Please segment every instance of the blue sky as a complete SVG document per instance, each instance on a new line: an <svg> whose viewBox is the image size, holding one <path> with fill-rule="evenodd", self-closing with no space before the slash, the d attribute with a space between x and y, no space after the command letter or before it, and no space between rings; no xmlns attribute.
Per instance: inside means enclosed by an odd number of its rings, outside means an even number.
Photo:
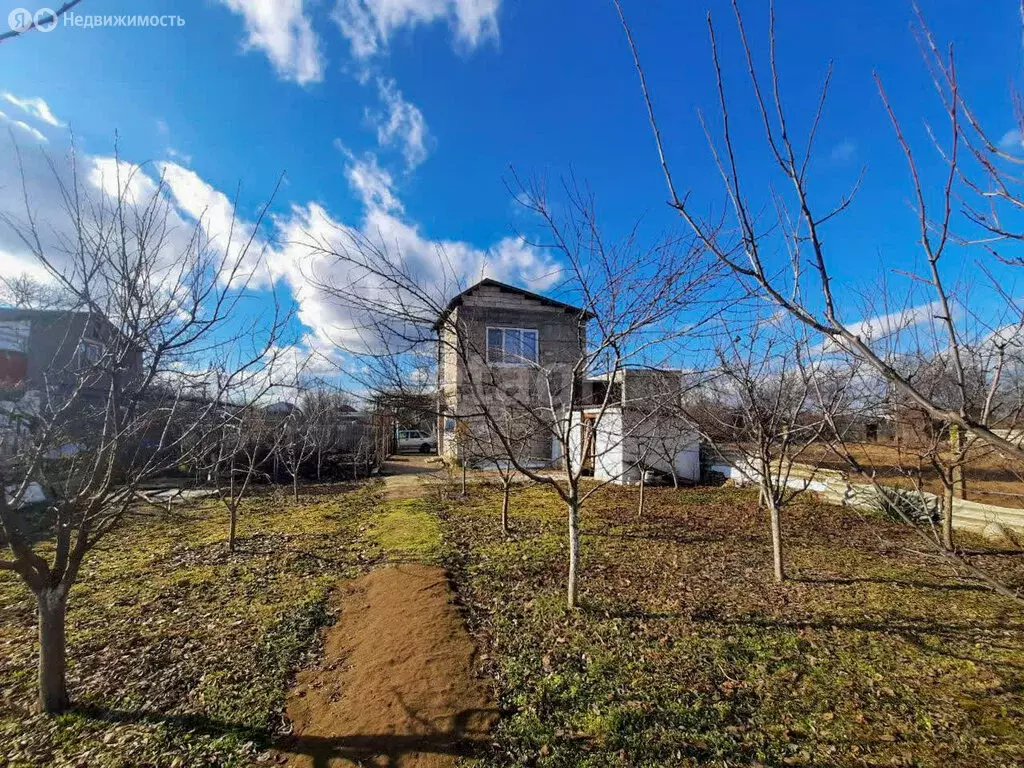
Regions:
<svg viewBox="0 0 1024 768"><path fill-rule="evenodd" d="M287 181L274 203L275 225L266 237L277 242L322 216L344 226L373 227L413 251L445 242L468 276L489 273L537 289L550 284L551 257L514 239L525 223L504 186L508 167L554 180L570 172L589 185L612 235L642 216L651 233L682 225L665 207L666 195L624 37L610 2L518 0L206 0L199 2L84 0L74 11L83 15L176 14L185 20L184 27L58 29L27 34L0 45L0 110L21 146L62 154L72 127L81 150L94 157L110 156L116 130L124 161L164 163L185 219L216 208L241 185L239 215L250 219L283 171ZM820 133L813 184L823 199L837 198L865 167L867 175L859 199L829 245L834 270L851 288L887 269L909 264L916 256L905 168L871 77L877 70L914 140L925 139L922 119L939 119L935 97L912 35L910 3L886 0L839 4L810 0L779 0L780 66L796 121L806 120L828 59L835 59L834 91ZM738 96L745 96L744 68L728 4L722 0L623 0L647 69L678 186L716 205L722 197L695 111L716 111L704 13L712 11L720 31L725 77ZM1001 136L1015 127L1009 89L1021 65L1020 22L1015 2L968 3L964 0L924 0L922 7L938 38L956 45L963 89L992 135ZM340 321L322 299L300 285L295 250L276 245L276 274L297 299L306 330ZM767 163L753 111L734 114L736 138L748 172L756 176ZM746 1L748 30L761 57L766 49L764 4ZM0 238L0 265L8 272L20 265L16 244ZM0 190L11 187L11 165L5 161ZM57 120L46 122L35 99L42 99ZM926 172L939 173L938 161L924 152Z"/></svg>

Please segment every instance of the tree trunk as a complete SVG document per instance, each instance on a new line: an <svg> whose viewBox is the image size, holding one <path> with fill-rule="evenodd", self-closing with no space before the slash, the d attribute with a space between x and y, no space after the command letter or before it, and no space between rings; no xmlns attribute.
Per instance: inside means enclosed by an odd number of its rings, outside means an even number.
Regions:
<svg viewBox="0 0 1024 768"><path fill-rule="evenodd" d="M646 475L645 471L641 468L640 472L639 495L637 515L638 519L642 517L644 512L645 498L645 479Z"/></svg>
<svg viewBox="0 0 1024 768"><path fill-rule="evenodd" d="M60 595L54 590L46 589L37 596L38 616L38 629L40 646L38 672L38 704L40 711L49 714L56 714L64 712L69 704L66 686L66 597Z"/></svg>
<svg viewBox="0 0 1024 768"><path fill-rule="evenodd" d="M952 467L951 474L952 483L959 498L964 500L968 499L966 479L963 464L957 463Z"/></svg>
<svg viewBox="0 0 1024 768"><path fill-rule="evenodd" d="M462 496L464 497L468 496L467 487L467 466L464 460L461 467L462 471Z"/></svg>
<svg viewBox="0 0 1024 768"><path fill-rule="evenodd" d="M509 534L509 517L510 495L510 489L511 483L506 481L503 488L503 496L501 514L501 526L503 535L507 537Z"/></svg>
<svg viewBox="0 0 1024 768"><path fill-rule="evenodd" d="M960 437L960 430L954 425L950 431L950 446L953 463L951 474L951 479L954 486L959 493L961 499L967 500L967 494L966 481L964 473L964 465L966 457L964 454Z"/></svg>
<svg viewBox="0 0 1024 768"><path fill-rule="evenodd" d="M229 481L229 499L230 503L229 510L229 551L234 553L235 547L237 512L237 505L235 493L235 488L234 465L232 462Z"/></svg>
<svg viewBox="0 0 1024 768"><path fill-rule="evenodd" d="M293 498L294 502L298 503L299 499L298 486L298 471L297 469L293 477Z"/></svg>
<svg viewBox="0 0 1024 768"><path fill-rule="evenodd" d="M775 501L767 498L770 517L773 554L773 563L775 580L780 583L786 579L782 548L782 543L781 522L779 508Z"/></svg>
<svg viewBox="0 0 1024 768"><path fill-rule="evenodd" d="M567 602L569 609L575 609L577 605L577 590L579 559L579 522L578 518L579 506L578 500L574 495L568 505L569 560L569 570L568 581Z"/></svg>
<svg viewBox="0 0 1024 768"><path fill-rule="evenodd" d="M944 490L942 510L941 531L943 548L949 551L953 551L953 509L955 494L955 488L953 484L947 484Z"/></svg>

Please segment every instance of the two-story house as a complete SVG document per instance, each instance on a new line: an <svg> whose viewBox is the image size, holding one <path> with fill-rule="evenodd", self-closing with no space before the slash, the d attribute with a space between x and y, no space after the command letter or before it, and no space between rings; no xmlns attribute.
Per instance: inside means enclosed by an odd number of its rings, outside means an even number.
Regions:
<svg viewBox="0 0 1024 768"><path fill-rule="evenodd" d="M0 455L13 455L19 451L25 440L30 440L34 421L45 412L54 412L66 405L72 396L74 401L64 415L63 434L76 430L94 431L95 419L88 416L102 410L108 397L111 367L104 357L118 339L118 328L100 314L67 310L37 310L0 307ZM141 368L141 351L131 352L121 344L113 347L119 351L117 368L127 376L137 375ZM69 439L68 450L75 450L73 441Z"/></svg>
<svg viewBox="0 0 1024 768"><path fill-rule="evenodd" d="M586 327L593 316L584 309L490 279L484 279L451 299L433 327L438 335L438 453L451 459L471 461L482 456L486 426L482 410L488 408L492 419L506 418L506 413L498 413L499 404L529 432L519 459L548 463L559 458L557 445L543 421L557 419L571 407L574 393L578 396L582 382L576 375L586 351ZM475 440L462 439L464 432L473 433Z"/></svg>
<svg viewBox="0 0 1024 768"><path fill-rule="evenodd" d="M511 444L522 463L551 464L566 458L600 479L628 483L637 482L642 472L652 470L693 482L700 477L700 437L682 414L683 372L625 367L605 376L587 376L587 324L595 317L581 308L487 278L452 298L433 327L438 336L438 452L449 459L471 462L507 459L506 445ZM572 426L568 441L569 457L563 457L551 426L563 418ZM493 439L496 432L503 432L507 441Z"/></svg>
<svg viewBox="0 0 1024 768"><path fill-rule="evenodd" d="M71 391L81 373L99 360L118 333L116 327L106 318L99 314L72 310L41 310L0 308L0 399L17 399L29 391L47 391L51 397L60 397L62 391ZM86 398L104 396L108 383L101 377L96 377L82 394ZM122 365L129 373L141 367L141 352L135 352Z"/></svg>

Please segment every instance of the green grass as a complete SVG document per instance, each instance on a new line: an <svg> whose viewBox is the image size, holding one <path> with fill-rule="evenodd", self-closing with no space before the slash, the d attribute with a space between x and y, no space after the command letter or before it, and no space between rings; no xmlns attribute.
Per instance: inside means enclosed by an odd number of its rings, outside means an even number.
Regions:
<svg viewBox="0 0 1024 768"><path fill-rule="evenodd" d="M513 537L505 541L499 530L500 495L493 489L476 489L469 502L452 501L443 517L449 562L478 633L490 638L490 656L504 714L497 730L495 765L577 766L750 765L847 766L1012 766L1024 762L1024 617L1019 606L958 577L946 565L911 552L919 546L906 529L873 517L810 502L793 507L783 518L792 580L779 586L772 581L767 527L748 492L731 489L651 489L645 518L636 519L636 489L612 488L600 492L583 511L582 608L571 613L564 606L566 548L563 511L552 493L538 488L518 490L512 509ZM1024 584L1024 555L990 555L979 560L1014 585Z"/></svg>
<svg viewBox="0 0 1024 768"><path fill-rule="evenodd" d="M503 712L486 765L585 766L1010 766L1024 764L1024 614L1018 606L958 577L938 560L912 552L919 546L906 529L879 518L812 503L798 504L783 517L791 582L772 583L767 527L748 492L731 489L649 489L647 513L637 520L634 489L608 488L592 498L583 511L582 607L565 609L565 516L554 495L540 487L515 489L510 539L500 535L500 496L494 488L473 487L469 501L382 500L378 485L309 488L298 505L271 490L248 503L241 516L239 553L226 552L227 513L211 503L139 521L107 539L88 559L69 603L70 688L77 708L59 719L31 714L35 672L34 607L28 591L10 573L0 575L0 765L135 766L250 765L281 730L283 700L292 675L317 649L317 629L332 620L327 595L333 584L387 560L443 561L449 566L493 674ZM990 554L977 559L1012 585L1024 585L1024 555Z"/></svg>
<svg viewBox="0 0 1024 768"><path fill-rule="evenodd" d="M413 560L421 562L436 561L441 548L441 529L436 515L430 511L430 502L422 499L405 499L385 502L373 519L369 533L371 541L379 547L387 558L393 560Z"/></svg>
<svg viewBox="0 0 1024 768"><path fill-rule="evenodd" d="M317 648L317 630L332 620L326 596L338 579L358 575L377 557L362 535L380 502L378 487L310 487L296 506L284 491L264 490L241 510L238 553L227 552L227 513L213 502L174 512L173 518L143 518L106 538L86 560L81 578L70 594L68 621L69 687L76 708L58 719L46 719L28 711L34 697L35 655L33 600L24 586L10 574L0 574L0 765L174 766L251 764L272 740L283 723L283 702L291 676Z"/></svg>

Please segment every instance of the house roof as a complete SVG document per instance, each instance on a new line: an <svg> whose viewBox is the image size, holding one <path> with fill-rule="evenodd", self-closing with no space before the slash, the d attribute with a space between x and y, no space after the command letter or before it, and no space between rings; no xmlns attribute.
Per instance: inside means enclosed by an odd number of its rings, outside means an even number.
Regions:
<svg viewBox="0 0 1024 768"><path fill-rule="evenodd" d="M570 313L580 315L589 320L595 317L593 313L586 311L582 308L566 303L514 286L489 278L484 278L472 286L461 292L452 298L441 313L433 326L433 330L438 330L452 311L463 302L464 297L481 287L493 287L505 292L513 293L538 302L544 305L560 309Z"/></svg>
<svg viewBox="0 0 1024 768"><path fill-rule="evenodd" d="M39 320L62 320L66 318L81 318L90 325L83 326L87 332L94 329L101 329L112 336L119 335L125 338L118 327L105 315L98 311L94 311L75 309L26 309L10 307L0 307L0 322L15 322ZM140 352L141 348L137 344L133 344L134 352ZM110 337L105 338L101 336L98 340L102 342L108 342Z"/></svg>
<svg viewBox="0 0 1024 768"><path fill-rule="evenodd" d="M86 310L70 309L33 309L9 307L3 306L0 310L0 320L9 321L40 319L58 319L66 317L74 317L91 318L99 322L105 323L109 326L113 326L109 319L99 312L91 312Z"/></svg>

